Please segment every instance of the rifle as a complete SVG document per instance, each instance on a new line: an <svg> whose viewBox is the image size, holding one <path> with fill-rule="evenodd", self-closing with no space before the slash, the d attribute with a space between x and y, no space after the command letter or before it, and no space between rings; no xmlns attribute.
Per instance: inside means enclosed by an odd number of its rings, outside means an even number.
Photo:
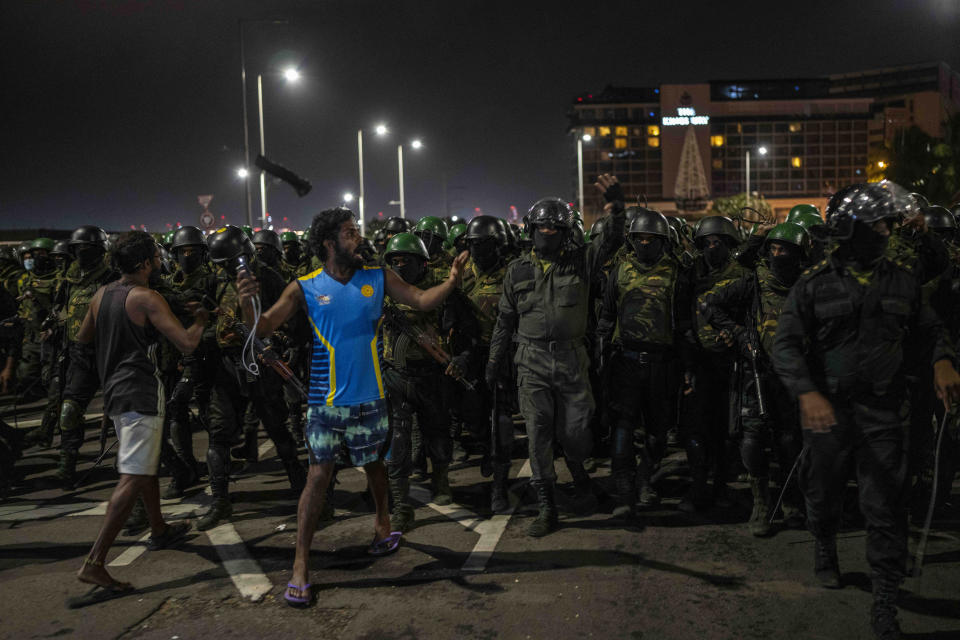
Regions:
<svg viewBox="0 0 960 640"><path fill-rule="evenodd" d="M425 352L441 365L448 365L451 361L451 356L440 347L435 337L431 336L421 329L417 327L396 307L389 305L383 305L384 320L396 329L415 341ZM471 391L476 391L475 383L468 380L461 375L453 375L454 379L461 383L465 388Z"/></svg>
<svg viewBox="0 0 960 640"><path fill-rule="evenodd" d="M768 416L758 368L758 361L755 347L752 344L748 346L749 355L752 368L752 372L758 404L759 414L762 419L766 419Z"/></svg>
<svg viewBox="0 0 960 640"><path fill-rule="evenodd" d="M760 344L760 335L755 323L751 317L750 338L751 342L748 346L749 355L753 371L753 375L760 417L766 419L768 415L760 378L759 372L757 352ZM761 286L758 277L754 274L755 291L754 293L757 309L756 313L761 313L762 309Z"/></svg>
<svg viewBox="0 0 960 640"><path fill-rule="evenodd" d="M499 408L498 404L499 398L499 384L496 382L491 390L491 457L495 464L500 458L499 423Z"/></svg>
<svg viewBox="0 0 960 640"><path fill-rule="evenodd" d="M253 345L257 356L261 363L271 368L278 374L285 384L298 393L303 399L307 400L309 395L296 375L280 357L276 352L266 347L262 340L254 336L253 341ZM234 326L241 335L243 340L246 341L251 331L241 322L235 322Z"/></svg>

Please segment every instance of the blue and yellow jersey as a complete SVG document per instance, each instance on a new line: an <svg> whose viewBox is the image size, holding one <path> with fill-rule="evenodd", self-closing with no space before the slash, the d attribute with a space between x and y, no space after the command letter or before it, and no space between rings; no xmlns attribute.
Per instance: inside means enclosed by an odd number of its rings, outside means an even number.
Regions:
<svg viewBox="0 0 960 640"><path fill-rule="evenodd" d="M381 372L382 345L378 342L384 296L384 274L381 267L365 267L356 272L348 283L342 284L319 269L298 279L306 304L313 339L308 405L349 406L385 398Z"/></svg>

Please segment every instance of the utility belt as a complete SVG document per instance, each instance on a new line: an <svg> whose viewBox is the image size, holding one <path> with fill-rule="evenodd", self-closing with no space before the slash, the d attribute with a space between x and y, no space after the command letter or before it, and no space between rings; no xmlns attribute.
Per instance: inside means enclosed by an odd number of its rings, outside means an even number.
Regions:
<svg viewBox="0 0 960 640"><path fill-rule="evenodd" d="M579 338L566 340L548 340L524 337L518 334L514 338L514 342L533 346L549 352L567 351L574 350L584 345L583 339Z"/></svg>
<svg viewBox="0 0 960 640"><path fill-rule="evenodd" d="M674 359L675 355L672 348L668 348L661 350L648 348L641 350L633 348L636 345L623 345L620 352L621 357L633 360L641 364L669 362Z"/></svg>

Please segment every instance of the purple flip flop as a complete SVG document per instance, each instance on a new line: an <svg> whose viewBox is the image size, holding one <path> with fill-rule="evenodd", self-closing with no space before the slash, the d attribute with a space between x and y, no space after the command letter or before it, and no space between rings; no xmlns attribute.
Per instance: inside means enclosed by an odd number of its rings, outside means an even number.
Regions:
<svg viewBox="0 0 960 640"><path fill-rule="evenodd" d="M383 556L391 554L397 551L402 537L402 532L398 531L394 531L381 540L377 540L375 534L374 539L367 551L368 554L374 556Z"/></svg>
<svg viewBox="0 0 960 640"><path fill-rule="evenodd" d="M285 590L284 597L288 604L291 606L300 608L308 606L312 601L312 597L311 584L307 584L302 586L291 583L287 583L288 590ZM290 588L297 589L302 593L306 592L306 596L298 598L290 595L289 590Z"/></svg>

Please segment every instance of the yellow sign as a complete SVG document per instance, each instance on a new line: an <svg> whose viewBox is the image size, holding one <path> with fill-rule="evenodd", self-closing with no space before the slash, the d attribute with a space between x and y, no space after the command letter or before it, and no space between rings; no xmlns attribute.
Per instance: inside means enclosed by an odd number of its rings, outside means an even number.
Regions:
<svg viewBox="0 0 960 640"><path fill-rule="evenodd" d="M361 292L364 297L371 297L374 293L374 289L371 285L367 284L361 288Z"/></svg>

